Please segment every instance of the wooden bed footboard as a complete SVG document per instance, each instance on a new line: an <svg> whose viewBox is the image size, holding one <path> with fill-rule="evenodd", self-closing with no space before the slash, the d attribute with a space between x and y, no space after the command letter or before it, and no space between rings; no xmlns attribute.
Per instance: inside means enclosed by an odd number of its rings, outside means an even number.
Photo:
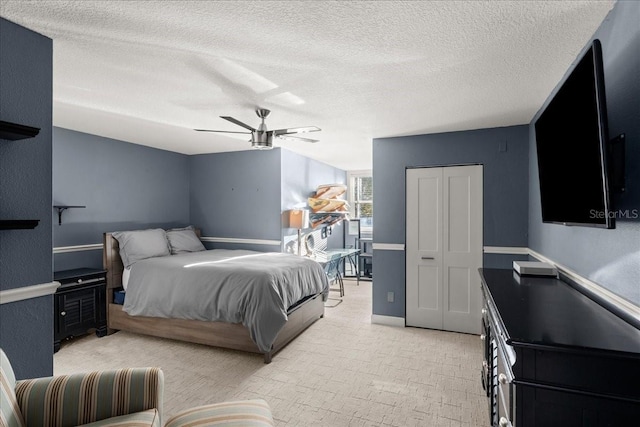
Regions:
<svg viewBox="0 0 640 427"><path fill-rule="evenodd" d="M265 363L270 363L273 355L316 321L324 316L324 302L321 294L314 295L288 312L288 320L278 334L270 352L264 354L252 340L248 331L243 325L221 322L213 322L194 320L131 316L122 310L122 305L112 303L114 290L122 287L122 275L124 268L119 254L118 241L109 233L104 233L103 265L107 272L107 326L108 335L120 330L147 335L173 339L231 349L263 354ZM196 234L200 237L200 233L197 229Z"/></svg>
<svg viewBox="0 0 640 427"><path fill-rule="evenodd" d="M160 318L137 316L130 316L122 310L122 305L110 303L108 309L108 327L112 331L122 330L147 335L178 340L255 353L263 354L265 363L270 363L272 356L317 320L324 316L324 303L320 293L307 300L290 313L288 321L280 331L269 353L263 353L252 340L248 330L241 324L193 320Z"/></svg>

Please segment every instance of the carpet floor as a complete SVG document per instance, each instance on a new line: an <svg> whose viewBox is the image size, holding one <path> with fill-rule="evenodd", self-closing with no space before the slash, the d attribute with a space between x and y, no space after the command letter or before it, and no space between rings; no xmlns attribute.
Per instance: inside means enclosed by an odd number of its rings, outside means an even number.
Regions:
<svg viewBox="0 0 640 427"><path fill-rule="evenodd" d="M121 331L103 338L89 335L64 342L59 352L54 355L54 371L55 375L103 369L143 366L157 366L163 369L165 376L163 419L189 407L236 399L263 398L270 404L277 426L488 426L487 401L480 383L482 348L479 336L415 328L402 328L371 324L371 283L346 280L344 302L334 307L325 309L325 318L321 319L274 356L272 364L264 365L262 356L166 339L138 335Z"/></svg>

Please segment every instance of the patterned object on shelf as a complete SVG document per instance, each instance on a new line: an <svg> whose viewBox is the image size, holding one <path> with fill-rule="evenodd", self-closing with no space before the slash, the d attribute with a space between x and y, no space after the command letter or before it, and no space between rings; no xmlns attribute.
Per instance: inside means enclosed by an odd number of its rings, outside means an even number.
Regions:
<svg viewBox="0 0 640 427"><path fill-rule="evenodd" d="M311 209L310 220L312 228L316 228L319 226L331 226L345 219L349 220L349 206L345 200L341 198L346 192L347 186L343 184L326 184L318 186L316 192L312 197L308 198L308 203Z"/></svg>
<svg viewBox="0 0 640 427"><path fill-rule="evenodd" d="M308 203L311 208L313 212L333 212L348 211L348 205L345 200L333 199L323 199L309 198Z"/></svg>
<svg viewBox="0 0 640 427"><path fill-rule="evenodd" d="M324 184L326 185L321 185L317 187L316 193L312 198L321 199L336 199L347 191L347 186L343 184Z"/></svg>

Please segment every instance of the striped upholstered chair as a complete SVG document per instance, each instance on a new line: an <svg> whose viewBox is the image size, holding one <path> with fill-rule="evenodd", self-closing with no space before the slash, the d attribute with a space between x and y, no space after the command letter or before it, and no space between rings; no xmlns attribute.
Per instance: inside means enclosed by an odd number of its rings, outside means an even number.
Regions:
<svg viewBox="0 0 640 427"><path fill-rule="evenodd" d="M161 419L164 380L162 371L157 368L139 368L104 371L16 381L12 368L4 352L0 348L0 425L10 427L60 427L86 425L94 427L115 426L161 426Z"/></svg>
<svg viewBox="0 0 640 427"><path fill-rule="evenodd" d="M137 368L95 372L17 381L5 353L0 348L0 427L63 427L81 425L95 427L120 426L139 427L148 426L161 427L164 376L160 368ZM228 427L234 426L251 427L268 427L274 425L270 407L263 399L217 403L186 410L172 417L164 427L202 427L207 426Z"/></svg>
<svg viewBox="0 0 640 427"><path fill-rule="evenodd" d="M252 399L254 400L234 401L226 402L207 405L186 410L174 416L167 421L166 427L197 427L214 426L218 427L222 426L229 427L233 426L242 427L273 427L274 423L269 405L263 399Z"/></svg>

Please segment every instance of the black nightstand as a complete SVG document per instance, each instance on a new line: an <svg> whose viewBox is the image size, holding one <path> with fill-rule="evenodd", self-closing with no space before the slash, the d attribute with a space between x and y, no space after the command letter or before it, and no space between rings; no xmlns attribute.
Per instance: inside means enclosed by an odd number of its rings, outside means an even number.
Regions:
<svg viewBox="0 0 640 427"><path fill-rule="evenodd" d="M54 272L54 280L62 283L54 295L54 352L58 352L62 340L87 333L91 329L95 328L97 337L101 337L107 334L106 321L106 271L97 269L81 268L77 269Z"/></svg>

